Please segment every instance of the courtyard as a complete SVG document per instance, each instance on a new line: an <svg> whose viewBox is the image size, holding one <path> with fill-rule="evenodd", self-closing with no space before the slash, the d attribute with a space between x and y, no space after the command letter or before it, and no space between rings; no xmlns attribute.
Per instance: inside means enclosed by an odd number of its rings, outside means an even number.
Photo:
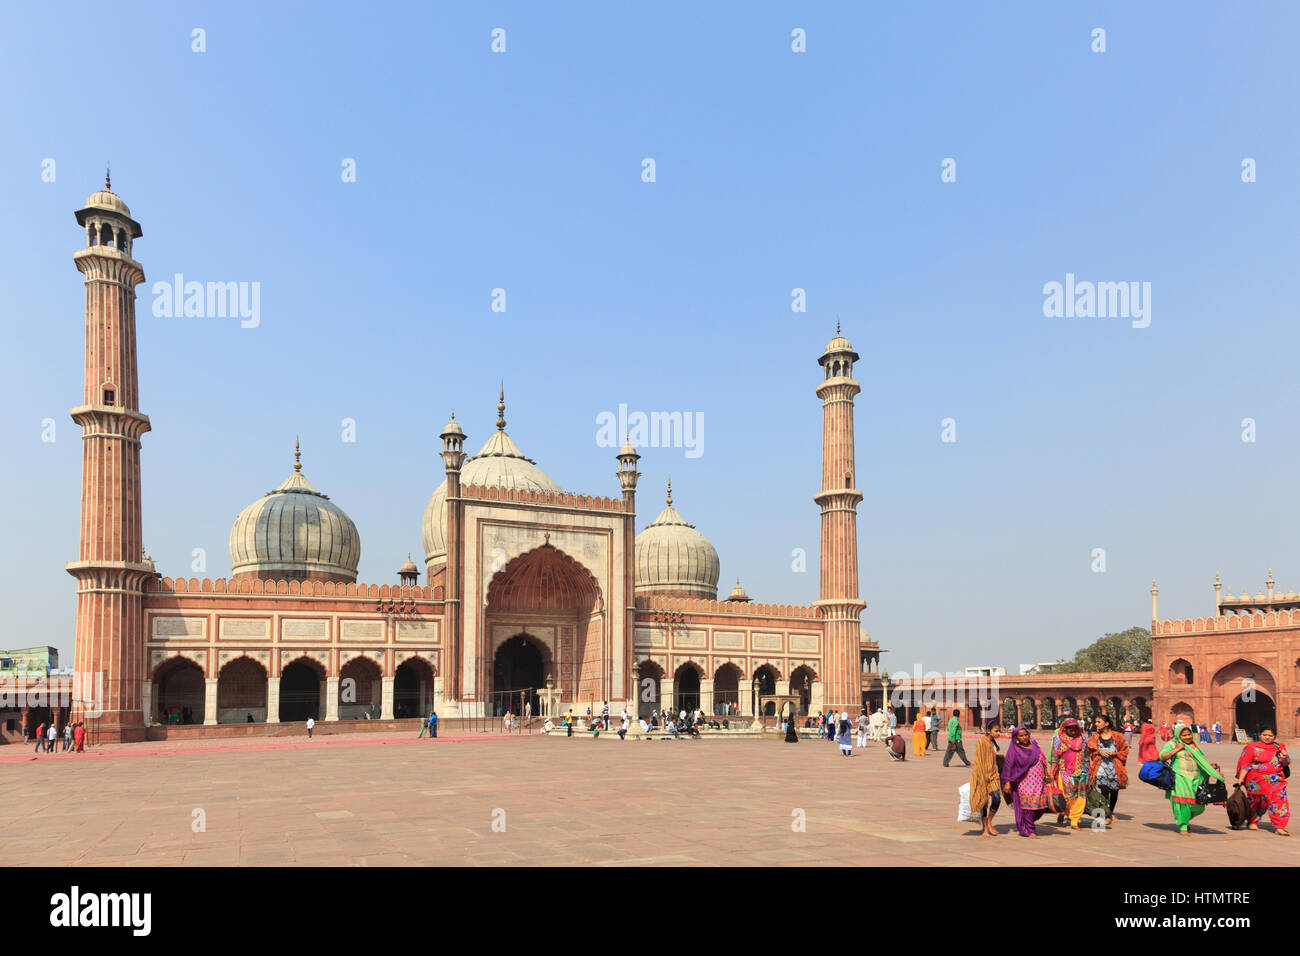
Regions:
<svg viewBox="0 0 1300 956"><path fill-rule="evenodd" d="M360 734L334 737L226 740L116 745L88 753L33 757L29 747L0 749L0 836L7 864L56 866L399 865L933 865L1220 866L1226 861L1279 867L1300 865L1300 843L1270 832L1228 832L1223 808L1209 807L1188 839L1177 836L1166 801L1156 789L1136 781L1121 793L1114 830L1069 832L1040 822L1038 841L1019 838L1006 807L997 815L999 838L980 838L978 824L956 823L957 789L969 777L958 761L945 771L939 754L892 764L877 743L845 760L828 742L811 737L791 746L774 739L671 741L528 737L442 737L432 742L409 735ZM1206 752L1230 774L1240 747L1205 744Z"/></svg>

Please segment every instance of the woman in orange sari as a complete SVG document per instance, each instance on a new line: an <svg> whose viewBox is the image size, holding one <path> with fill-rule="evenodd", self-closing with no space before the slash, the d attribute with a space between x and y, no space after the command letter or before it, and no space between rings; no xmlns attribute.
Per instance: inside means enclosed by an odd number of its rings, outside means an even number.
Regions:
<svg viewBox="0 0 1300 956"><path fill-rule="evenodd" d="M1260 734L1260 742L1246 744L1237 764L1237 781L1243 786L1250 810L1249 830L1259 830L1257 820L1267 812L1277 834L1288 836L1289 806L1285 771L1289 767L1290 759L1284 747L1276 741L1275 730L1266 727Z"/></svg>
<svg viewBox="0 0 1300 956"><path fill-rule="evenodd" d="M912 734L914 756L926 756L927 729L926 727L927 721L926 714L922 713L918 713L917 718L913 725L913 736Z"/></svg>
<svg viewBox="0 0 1300 956"><path fill-rule="evenodd" d="M1095 731L1088 739L1087 748L1089 789L1096 786L1107 801L1106 827L1112 826L1119 790L1127 787L1128 779L1126 764L1129 752L1128 744L1123 735L1115 731L1110 718L1103 713L1095 717Z"/></svg>

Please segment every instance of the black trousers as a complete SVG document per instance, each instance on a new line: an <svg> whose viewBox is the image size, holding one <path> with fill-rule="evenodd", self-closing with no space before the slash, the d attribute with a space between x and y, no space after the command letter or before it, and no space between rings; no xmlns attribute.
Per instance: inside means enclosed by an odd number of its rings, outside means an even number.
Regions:
<svg viewBox="0 0 1300 956"><path fill-rule="evenodd" d="M932 749L938 751L937 740L937 731L931 730L933 731L927 731L927 750Z"/></svg>
<svg viewBox="0 0 1300 956"><path fill-rule="evenodd" d="M966 767L971 765L964 752L962 741L958 740L949 740L947 746L943 762L943 766L947 767L954 753L960 756Z"/></svg>
<svg viewBox="0 0 1300 956"><path fill-rule="evenodd" d="M1108 800L1108 811L1107 816L1111 817L1114 813L1119 793L1119 789L1110 789L1103 786L1098 787L1104 797Z"/></svg>

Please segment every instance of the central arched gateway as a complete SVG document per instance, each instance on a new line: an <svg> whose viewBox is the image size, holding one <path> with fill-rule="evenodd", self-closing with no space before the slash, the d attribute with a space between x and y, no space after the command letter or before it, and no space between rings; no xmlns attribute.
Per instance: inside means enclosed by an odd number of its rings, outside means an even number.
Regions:
<svg viewBox="0 0 1300 956"><path fill-rule="evenodd" d="M592 573L574 558L547 542L514 558L493 576L487 590L484 619L487 635L481 658L482 684L486 692L485 706L490 713L504 713L505 698L497 699L498 692L532 689L534 713L538 713L537 691L546 690L549 677L558 700L600 708L602 701L624 696L613 692L612 652L607 645L609 638L607 615L599 585ZM518 642L518 637L532 643L540 654L540 660ZM518 708L517 692L510 705L512 712Z"/></svg>
<svg viewBox="0 0 1300 956"><path fill-rule="evenodd" d="M524 633L519 633L499 646L493 660L492 713L496 717L504 714L507 708L513 713L520 714L522 703L531 704L531 714L540 714L538 691L544 688L545 674L544 655L534 640Z"/></svg>
<svg viewBox="0 0 1300 956"><path fill-rule="evenodd" d="M1219 669L1211 679L1211 705L1215 712L1208 720L1217 718L1226 725L1230 720L1234 729L1244 731L1250 739L1256 739L1261 728L1269 725L1276 731L1276 710L1277 690L1276 681L1269 670L1250 660L1241 658Z"/></svg>
<svg viewBox="0 0 1300 956"><path fill-rule="evenodd" d="M1245 694L1239 695L1234 702L1234 727L1245 731L1249 739L1258 740L1260 732L1264 729L1276 729L1277 725L1275 701L1263 692L1257 691L1249 701Z"/></svg>

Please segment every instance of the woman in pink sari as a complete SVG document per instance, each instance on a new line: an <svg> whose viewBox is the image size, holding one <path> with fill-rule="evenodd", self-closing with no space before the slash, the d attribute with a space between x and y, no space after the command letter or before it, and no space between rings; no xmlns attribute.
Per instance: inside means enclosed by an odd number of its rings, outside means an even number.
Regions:
<svg viewBox="0 0 1300 956"><path fill-rule="evenodd" d="M1267 812L1277 834L1288 836L1289 808L1285 771L1291 761L1284 747L1276 741L1274 729L1266 728L1261 732L1259 743L1246 743L1237 765L1237 780L1243 787L1250 809L1249 830L1259 830L1257 820Z"/></svg>
<svg viewBox="0 0 1300 956"><path fill-rule="evenodd" d="M1022 726L1014 729L1001 774L1004 795L1014 808L1016 825L1021 836L1037 838L1035 821L1048 809L1048 799L1044 791L1047 774L1047 762L1038 744L1032 740L1028 730Z"/></svg>

